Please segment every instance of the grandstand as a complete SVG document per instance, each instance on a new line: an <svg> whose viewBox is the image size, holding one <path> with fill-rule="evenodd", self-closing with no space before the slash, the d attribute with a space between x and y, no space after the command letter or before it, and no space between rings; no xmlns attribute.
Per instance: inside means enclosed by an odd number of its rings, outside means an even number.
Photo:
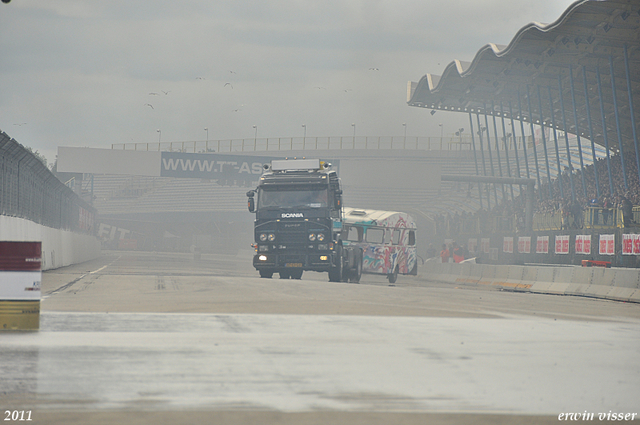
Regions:
<svg viewBox="0 0 640 425"><path fill-rule="evenodd" d="M501 262L540 262L574 264L585 258L595 257L614 265L634 266L640 252L640 239L640 173L639 115L633 101L640 91L640 40L640 4L635 0L580 1L573 3L557 21L548 25L533 23L521 28L508 46L488 44L479 50L471 62L455 60L446 67L442 75L427 74L417 82L408 82L408 106L468 114L478 175L489 176L517 176L537 179L535 214L533 228L523 228L522 221L524 199L517 188L505 190L494 185L478 192L479 206L474 213L451 211L434 216L440 238L467 240L473 251L481 238L484 246L479 252ZM555 249L529 251L513 250L514 239L529 243L531 239L547 242L556 240ZM525 129L529 132L531 140L521 145L513 143L513 135L519 133L525 138ZM509 165L509 154L525 161ZM589 249L594 238L596 249Z"/></svg>

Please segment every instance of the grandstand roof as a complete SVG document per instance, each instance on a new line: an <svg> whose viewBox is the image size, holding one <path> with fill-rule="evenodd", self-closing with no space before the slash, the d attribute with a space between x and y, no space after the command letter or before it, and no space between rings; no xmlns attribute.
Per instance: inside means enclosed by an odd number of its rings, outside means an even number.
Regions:
<svg viewBox="0 0 640 425"><path fill-rule="evenodd" d="M557 21L548 25L530 23L518 31L507 47L489 43L481 48L471 62L455 60L447 66L441 76L426 74L418 83L410 82L408 89L408 105L440 110L480 113L510 117L510 104L514 119L520 119L519 98L522 110L522 119L527 122L531 113L534 123L542 123L549 127L553 121L557 128L572 133L576 133L575 109L580 135L589 138L590 134L587 118L590 113L595 142L602 143L604 139L597 71L600 75L603 106L608 140L611 147L618 146L618 138L611 75L614 81L621 140L627 154L633 153L632 117L629 98L629 83L633 97L635 129L638 136L640 101L640 0L580 0L572 4ZM566 128L563 119L562 108L565 112ZM554 112L551 116L551 102Z"/></svg>

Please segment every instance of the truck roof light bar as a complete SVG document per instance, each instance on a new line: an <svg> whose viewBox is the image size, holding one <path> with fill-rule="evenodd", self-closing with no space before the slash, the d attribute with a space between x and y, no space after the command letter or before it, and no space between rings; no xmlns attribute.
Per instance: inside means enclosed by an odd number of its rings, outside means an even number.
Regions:
<svg viewBox="0 0 640 425"><path fill-rule="evenodd" d="M321 169L320 159L297 159L293 160L271 160L271 171L285 171L308 170L317 170Z"/></svg>

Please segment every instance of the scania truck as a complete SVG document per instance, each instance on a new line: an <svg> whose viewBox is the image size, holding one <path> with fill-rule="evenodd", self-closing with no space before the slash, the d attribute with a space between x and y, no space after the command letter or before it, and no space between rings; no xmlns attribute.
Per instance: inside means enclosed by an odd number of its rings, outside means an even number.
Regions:
<svg viewBox="0 0 640 425"><path fill-rule="evenodd" d="M343 219L342 192L340 179L329 163L318 159L291 159L287 160L274 160L264 166L264 171L255 190L247 191L249 211L256 214L254 230L254 253L253 264L262 278L270 278L277 272L281 279L300 279L305 271L328 272L329 280L333 282L347 281L358 283L362 274L363 253L361 247L344 245L341 238Z"/></svg>

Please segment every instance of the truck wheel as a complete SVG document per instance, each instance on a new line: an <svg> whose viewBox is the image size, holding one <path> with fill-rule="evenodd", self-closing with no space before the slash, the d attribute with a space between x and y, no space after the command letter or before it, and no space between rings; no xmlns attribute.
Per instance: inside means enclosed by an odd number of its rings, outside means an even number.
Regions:
<svg viewBox="0 0 640 425"><path fill-rule="evenodd" d="M328 272L329 274L329 281L332 282L340 282L342 279L342 268L341 264L337 267L332 269Z"/></svg>
<svg viewBox="0 0 640 425"><path fill-rule="evenodd" d="M359 283L362 275L363 261L363 255L361 250L357 250L356 255L354 269L351 270L349 282L353 283Z"/></svg>
<svg viewBox="0 0 640 425"><path fill-rule="evenodd" d="M342 281L343 273L343 267L342 250L339 245L337 255L338 259L338 263L336 267L330 269L328 273L330 282L338 282Z"/></svg>
<svg viewBox="0 0 640 425"><path fill-rule="evenodd" d="M279 273L280 279L289 279L291 276L289 272L280 271Z"/></svg>
<svg viewBox="0 0 640 425"><path fill-rule="evenodd" d="M261 278L272 278L274 272L265 270L260 270L259 273Z"/></svg>
<svg viewBox="0 0 640 425"><path fill-rule="evenodd" d="M393 273L388 274L387 276L389 283L395 283L397 280L399 269L397 265L396 266Z"/></svg>
<svg viewBox="0 0 640 425"><path fill-rule="evenodd" d="M303 274L303 270L299 270L297 271L291 272L291 278L293 279L297 279L297 280L301 279L301 278Z"/></svg>

